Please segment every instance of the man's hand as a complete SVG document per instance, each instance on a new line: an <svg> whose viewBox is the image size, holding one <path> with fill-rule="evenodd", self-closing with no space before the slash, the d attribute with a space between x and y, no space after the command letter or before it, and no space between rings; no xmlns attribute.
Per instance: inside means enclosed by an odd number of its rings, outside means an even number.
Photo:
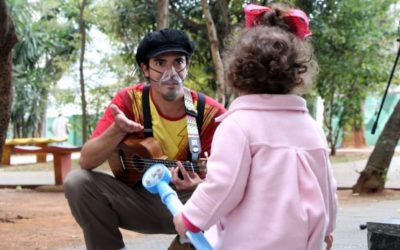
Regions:
<svg viewBox="0 0 400 250"><path fill-rule="evenodd" d="M125 114L114 104L111 104L110 107L112 111L112 113L114 117L116 127L118 127L121 131L122 132L127 133L131 133L140 131L144 129L142 125L131 120L127 118Z"/></svg>
<svg viewBox="0 0 400 250"><path fill-rule="evenodd" d="M197 186L199 184L203 181L202 180L197 173L189 171L186 170L183 166L181 162L177 162L177 167L173 168L171 171L172 176L171 183L175 186L177 190L194 190ZM179 178L179 171L181 172L183 179Z"/></svg>

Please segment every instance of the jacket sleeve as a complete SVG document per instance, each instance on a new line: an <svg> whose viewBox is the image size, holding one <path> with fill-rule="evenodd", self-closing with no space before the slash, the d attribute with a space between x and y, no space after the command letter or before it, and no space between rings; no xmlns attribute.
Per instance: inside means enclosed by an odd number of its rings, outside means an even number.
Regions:
<svg viewBox="0 0 400 250"><path fill-rule="evenodd" d="M217 129L212 143L211 156L208 161L207 166L208 171L205 181L201 184L197 188L190 199L185 204L183 212L185 216L192 224L201 229L205 230L217 222L220 217L230 212L243 198L250 170L251 162L251 156L249 144L245 133L237 122L228 118L223 121Z"/></svg>
<svg viewBox="0 0 400 250"><path fill-rule="evenodd" d="M327 235L331 234L334 230L336 226L337 209L338 205L337 192L336 194L337 188L337 186L336 181L333 176L333 173L331 165L329 159L328 155L326 160L328 165L328 186L331 190L328 190L328 196L327 198L329 203L328 206L329 212L328 210L329 216L329 221L327 230L326 235Z"/></svg>

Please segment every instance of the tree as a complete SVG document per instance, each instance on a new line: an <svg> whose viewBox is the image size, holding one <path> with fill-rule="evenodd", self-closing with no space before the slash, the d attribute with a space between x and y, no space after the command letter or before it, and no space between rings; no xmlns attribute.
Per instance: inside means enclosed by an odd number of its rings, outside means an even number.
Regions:
<svg viewBox="0 0 400 250"><path fill-rule="evenodd" d="M7 7L5 0L0 0L0 106L2 107L0 110L0 154L2 155L4 143L6 138L11 108L12 98L12 49L18 40L16 34L14 24L11 18L9 17Z"/></svg>
<svg viewBox="0 0 400 250"><path fill-rule="evenodd" d="M63 5L58 1L46 1L45 3L39 2L28 4L26 0L20 1L13 1L9 0L10 14L13 18L20 41L15 45L13 56L14 71L13 78L13 98L19 102L13 102L10 122L13 129L13 137L36 137L41 135L47 107L47 103L49 91L61 77L64 71L75 57L75 41L74 34L76 32L70 23L58 17L65 17L66 12Z"/></svg>
<svg viewBox="0 0 400 250"><path fill-rule="evenodd" d="M396 0L367 1L357 0L347 1L342 0L338 1L315 1L312 13L313 42L320 67L319 79L316 83L317 93L324 99L324 119L328 142L331 149L331 154L335 155L337 142L342 131L353 131L358 134L362 134L363 126L362 104L367 94L377 89L386 73L385 68L387 64L388 50L391 46L388 38L394 35L392 27L393 19L387 12Z"/></svg>
<svg viewBox="0 0 400 250"><path fill-rule="evenodd" d="M214 21L211 15L209 8L208 1L206 0L201 0L201 4L205 18L208 33L208 37L211 45L211 52L214 65L215 69L217 89L217 100L224 105L225 103L225 94L224 73L224 69L222 61L219 50L219 44L215 26Z"/></svg>
<svg viewBox="0 0 400 250"><path fill-rule="evenodd" d="M168 9L169 5L169 0L158 0L157 5L157 11L158 15L157 16L157 30L161 30L161 29L169 27L169 13Z"/></svg>
<svg viewBox="0 0 400 250"><path fill-rule="evenodd" d="M364 169L361 173L356 183L352 188L353 193L364 193L379 192L383 190L384 188L387 173L398 142L400 137L400 100L395 107L393 112L389 118L375 145L374 149L370 156ZM389 80L390 83L394 74L400 55L400 45L399 47L396 59ZM400 37L397 41L400 42Z"/></svg>
<svg viewBox="0 0 400 250"><path fill-rule="evenodd" d="M81 99L82 121L82 142L86 142L88 136L87 105L86 100L84 70L85 49L86 45L86 23L84 15L85 8L87 4L86 0L81 0L83 1L79 3L79 26L81 45L80 49L79 72L80 79Z"/></svg>
<svg viewBox="0 0 400 250"><path fill-rule="evenodd" d="M379 192L383 190L384 188L387 173L398 142L400 137L400 100L396 105L395 109L387 122L375 145L374 149L367 162L366 167L362 170L356 184L352 188L352 192L357 194L366 193Z"/></svg>

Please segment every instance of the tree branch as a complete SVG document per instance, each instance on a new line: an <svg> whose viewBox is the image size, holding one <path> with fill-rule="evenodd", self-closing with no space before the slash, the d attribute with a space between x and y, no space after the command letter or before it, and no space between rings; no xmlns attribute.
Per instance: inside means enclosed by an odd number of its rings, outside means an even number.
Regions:
<svg viewBox="0 0 400 250"><path fill-rule="evenodd" d="M204 24L200 24L182 16L180 12L178 12L174 9L171 9L170 12L173 16L179 20L188 30L196 30L200 32L198 33L206 33L207 31L206 26L205 28Z"/></svg>

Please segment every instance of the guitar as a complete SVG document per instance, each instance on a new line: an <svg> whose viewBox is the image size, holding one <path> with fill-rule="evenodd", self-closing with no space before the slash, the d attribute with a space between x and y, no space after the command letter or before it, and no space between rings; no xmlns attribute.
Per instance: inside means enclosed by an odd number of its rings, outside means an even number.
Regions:
<svg viewBox="0 0 400 250"><path fill-rule="evenodd" d="M163 152L160 144L155 138L151 137L140 139L127 136L113 152L108 160L111 169L114 176L129 186L133 186L140 181L145 171L151 166L158 163L164 164L167 167L176 167L177 160L168 160L166 155ZM193 162L189 161L180 161L186 170L197 172L200 176L205 175L206 171L206 159L202 159Z"/></svg>

